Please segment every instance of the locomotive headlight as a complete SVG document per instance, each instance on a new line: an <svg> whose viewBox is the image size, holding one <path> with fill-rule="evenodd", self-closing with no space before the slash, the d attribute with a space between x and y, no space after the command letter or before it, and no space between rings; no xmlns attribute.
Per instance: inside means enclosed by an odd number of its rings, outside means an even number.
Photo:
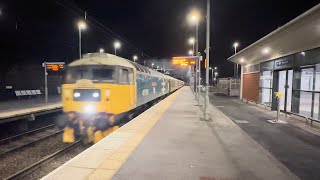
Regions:
<svg viewBox="0 0 320 180"><path fill-rule="evenodd" d="M91 95L95 98L98 98L99 97L99 93L97 92L95 92Z"/></svg>
<svg viewBox="0 0 320 180"><path fill-rule="evenodd" d="M82 95L78 92L75 92L74 95L75 98L77 98L81 96Z"/></svg>
<svg viewBox="0 0 320 180"><path fill-rule="evenodd" d="M93 114L96 110L94 105L90 104L89 103L86 107L85 105L85 110L84 108L85 113L89 114Z"/></svg>

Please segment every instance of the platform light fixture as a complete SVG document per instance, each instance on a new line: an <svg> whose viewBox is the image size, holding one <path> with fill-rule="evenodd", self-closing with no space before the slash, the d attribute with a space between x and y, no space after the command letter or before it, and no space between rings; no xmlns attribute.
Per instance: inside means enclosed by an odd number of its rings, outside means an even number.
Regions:
<svg viewBox="0 0 320 180"><path fill-rule="evenodd" d="M240 58L240 63L244 63L245 61L245 59L244 58Z"/></svg>
<svg viewBox="0 0 320 180"><path fill-rule="evenodd" d="M300 53L301 55L305 56L305 52L304 51Z"/></svg>
<svg viewBox="0 0 320 180"><path fill-rule="evenodd" d="M139 56L135 55L134 54L133 59L135 63L136 61L138 58L138 57Z"/></svg>
<svg viewBox="0 0 320 180"><path fill-rule="evenodd" d="M266 55L269 54L270 50L271 49L267 47L262 49L262 54Z"/></svg>
<svg viewBox="0 0 320 180"><path fill-rule="evenodd" d="M234 42L233 45L235 51L235 55L237 52L237 48L239 45L239 43L238 42Z"/></svg>
<svg viewBox="0 0 320 180"><path fill-rule="evenodd" d="M81 60L82 56L82 50L81 46L82 46L81 38L81 34L82 30L85 30L86 28L87 27L85 22L81 20L82 21L79 21L77 25L78 25L79 35L79 57Z"/></svg>
<svg viewBox="0 0 320 180"><path fill-rule="evenodd" d="M189 50L188 53L191 57L194 53L193 50Z"/></svg>
<svg viewBox="0 0 320 180"><path fill-rule="evenodd" d="M114 44L115 55L117 55L117 48L118 50L121 46L121 45L119 41L115 41Z"/></svg>

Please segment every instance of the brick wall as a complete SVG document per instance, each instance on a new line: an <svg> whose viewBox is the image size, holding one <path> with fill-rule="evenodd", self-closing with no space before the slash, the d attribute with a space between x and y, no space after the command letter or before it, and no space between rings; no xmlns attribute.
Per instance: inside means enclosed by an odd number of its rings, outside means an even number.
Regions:
<svg viewBox="0 0 320 180"><path fill-rule="evenodd" d="M256 101L254 102L259 102L259 79L260 73L252 73L250 74L244 74L243 77L243 92L242 97L246 99Z"/></svg>

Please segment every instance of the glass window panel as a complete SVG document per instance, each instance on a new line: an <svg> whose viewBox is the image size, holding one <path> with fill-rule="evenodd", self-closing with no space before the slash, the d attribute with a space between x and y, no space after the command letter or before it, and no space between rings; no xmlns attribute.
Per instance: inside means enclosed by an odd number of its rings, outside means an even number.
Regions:
<svg viewBox="0 0 320 180"><path fill-rule="evenodd" d="M316 66L316 70L315 74L316 72L315 79L316 77L315 82L315 91L320 91L320 64L317 64Z"/></svg>
<svg viewBox="0 0 320 180"><path fill-rule="evenodd" d="M125 84L129 83L129 73L128 69L123 69L119 72L121 72L120 75L120 81L119 82L123 84Z"/></svg>
<svg viewBox="0 0 320 180"><path fill-rule="evenodd" d="M283 71L279 71L279 77L278 88L278 92L280 92L283 96L284 97L280 98L280 109L283 110L284 110L285 99L286 85L286 75L287 71L285 70Z"/></svg>
<svg viewBox="0 0 320 180"><path fill-rule="evenodd" d="M319 116L319 107L320 109L319 105L320 97L319 93L315 93L314 98L314 105L313 118L316 119L320 119Z"/></svg>
<svg viewBox="0 0 320 180"><path fill-rule="evenodd" d="M300 96L299 111L300 114L305 115L311 117L311 113L312 101L312 93L310 92L300 92Z"/></svg>
<svg viewBox="0 0 320 180"><path fill-rule="evenodd" d="M287 101L286 110L287 112L291 112L292 95L292 86L293 74L293 70L288 70L288 76L287 80L288 78L287 85Z"/></svg>
<svg viewBox="0 0 320 180"><path fill-rule="evenodd" d="M260 77L260 87L268 88L272 88L272 78L273 80L272 75L272 71L263 71Z"/></svg>
<svg viewBox="0 0 320 180"><path fill-rule="evenodd" d="M308 68L304 69L301 69L301 88L299 89L307 91L312 91L313 89L313 78L314 68Z"/></svg>
<svg viewBox="0 0 320 180"><path fill-rule="evenodd" d="M260 103L264 104L271 105L271 97L272 89L264 88L262 88L260 92Z"/></svg>

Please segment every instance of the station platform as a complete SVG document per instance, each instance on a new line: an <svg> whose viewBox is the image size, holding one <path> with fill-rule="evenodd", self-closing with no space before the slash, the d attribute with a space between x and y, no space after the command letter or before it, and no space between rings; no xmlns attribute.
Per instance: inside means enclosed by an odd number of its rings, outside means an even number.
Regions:
<svg viewBox="0 0 320 180"><path fill-rule="evenodd" d="M22 99L18 100L14 100L2 102L0 102L0 124L16 120L16 119L20 119L30 115L31 114L41 114L49 112L56 111L60 110L62 107L61 100L61 96L56 95L58 96L52 96L48 98L48 103L45 103L43 98Z"/></svg>
<svg viewBox="0 0 320 180"><path fill-rule="evenodd" d="M206 180L229 179L298 179L294 174L258 144L231 120L217 108L211 105L210 106L211 121L202 121L203 113L195 100L190 87L183 87L111 134L49 174L43 178L44 180L63 179L114 179L118 180L133 179L195 179Z"/></svg>

